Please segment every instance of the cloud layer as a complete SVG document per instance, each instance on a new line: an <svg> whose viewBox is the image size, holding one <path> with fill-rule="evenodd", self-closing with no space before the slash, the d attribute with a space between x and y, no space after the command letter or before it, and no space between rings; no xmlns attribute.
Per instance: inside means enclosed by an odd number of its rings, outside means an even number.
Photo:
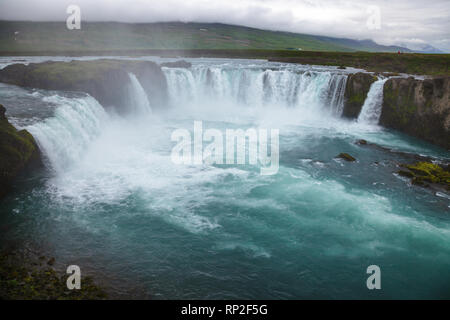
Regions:
<svg viewBox="0 0 450 320"><path fill-rule="evenodd" d="M357 0L236 0L104 0L40 0L36 1L26 0L0 0L0 19L14 20L57 21L65 20L67 6L73 4L80 5L83 21L98 21L147 22L169 21L222 22L266 29L361 39L372 39L382 44L399 44L417 48L427 43L450 53L450 0L434 0L426 2L422 0ZM367 21L374 18L373 6L380 9L380 28L368 27Z"/></svg>

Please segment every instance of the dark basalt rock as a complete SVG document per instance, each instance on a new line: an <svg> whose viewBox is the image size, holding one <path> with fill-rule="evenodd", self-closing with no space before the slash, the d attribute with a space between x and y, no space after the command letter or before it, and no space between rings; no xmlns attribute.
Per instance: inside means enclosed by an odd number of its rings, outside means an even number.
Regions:
<svg viewBox="0 0 450 320"><path fill-rule="evenodd" d="M410 135L427 141L450 150L450 77L419 80L411 78L396 78L390 79L385 83L383 91L384 96L382 110L379 123L385 127L395 129Z"/></svg>
<svg viewBox="0 0 450 320"><path fill-rule="evenodd" d="M355 142L355 143L359 145L367 145L368 144L366 140L362 139L359 140Z"/></svg>
<svg viewBox="0 0 450 320"><path fill-rule="evenodd" d="M52 90L80 91L88 93L100 102L105 108L113 107L119 112L123 113L128 110L127 99L129 79L129 73L135 74L144 89L153 108L163 107L167 100L167 86L166 79L160 67L155 63L147 61L134 61L102 59L91 61L49 62L28 65L18 64L9 65L0 71L0 82L21 86Z"/></svg>
<svg viewBox="0 0 450 320"><path fill-rule="evenodd" d="M344 107L342 115L343 117L351 119L356 119L360 113L365 100L370 89L371 84L377 80L377 78L371 74L365 73L358 73L354 74L350 74L347 79L344 97L345 97Z"/></svg>
<svg viewBox="0 0 450 320"><path fill-rule="evenodd" d="M184 60L180 60L180 61L173 62L169 62L163 63L162 62L161 67L174 68L189 68L193 65L191 63Z"/></svg>
<svg viewBox="0 0 450 320"><path fill-rule="evenodd" d="M347 153L341 153L335 158L340 158L345 160L346 161L353 162L357 160L352 156Z"/></svg>
<svg viewBox="0 0 450 320"><path fill-rule="evenodd" d="M4 196L11 189L11 185L17 177L26 171L41 166L41 159L39 149L33 137L28 131L24 130L19 131L9 123L5 115L5 108L0 104L0 198Z"/></svg>

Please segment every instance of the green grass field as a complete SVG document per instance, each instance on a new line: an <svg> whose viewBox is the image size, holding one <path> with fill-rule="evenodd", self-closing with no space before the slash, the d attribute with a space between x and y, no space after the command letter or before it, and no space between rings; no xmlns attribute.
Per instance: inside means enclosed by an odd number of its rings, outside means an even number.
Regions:
<svg viewBox="0 0 450 320"><path fill-rule="evenodd" d="M184 23L159 23L131 24L112 22L92 22L82 23L81 30L68 30L64 22L36 22L0 21L0 52L37 51L87 51L110 50L183 49L189 50L196 49L250 49L283 50L326 51L336 51L347 52L358 51L385 52L410 51L403 48L379 45L369 40L361 41L283 32L277 32L244 27L220 24Z"/></svg>

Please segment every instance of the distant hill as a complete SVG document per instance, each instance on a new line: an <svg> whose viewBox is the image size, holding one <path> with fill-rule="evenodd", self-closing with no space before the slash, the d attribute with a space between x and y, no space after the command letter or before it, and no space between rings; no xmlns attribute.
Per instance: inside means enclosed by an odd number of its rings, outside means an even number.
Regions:
<svg viewBox="0 0 450 320"><path fill-rule="evenodd" d="M263 30L239 26L220 24L171 22L167 23L135 23L103 22L82 22L81 30L67 30L65 22L37 22L15 21L0 21L0 52L72 51L131 50L163 49L244 49L289 50L316 51L336 51L351 52L358 51L381 52L412 52L408 48L401 47L380 45L370 40L357 40Z"/></svg>
<svg viewBox="0 0 450 320"><path fill-rule="evenodd" d="M419 53L441 54L445 53L444 52L428 44L422 44L413 46L401 45L407 47L414 52Z"/></svg>

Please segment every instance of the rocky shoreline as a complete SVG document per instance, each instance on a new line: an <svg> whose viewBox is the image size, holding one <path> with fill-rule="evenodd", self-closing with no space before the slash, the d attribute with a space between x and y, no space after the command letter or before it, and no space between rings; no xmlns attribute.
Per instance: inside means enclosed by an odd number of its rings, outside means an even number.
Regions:
<svg viewBox="0 0 450 320"><path fill-rule="evenodd" d="M0 300L101 300L109 298L107 292L96 284L91 276L81 277L81 289L68 290L66 282L69 275L60 271L55 268L55 258L42 255L38 256L28 253L27 254L21 253L17 250L4 250L0 252Z"/></svg>

